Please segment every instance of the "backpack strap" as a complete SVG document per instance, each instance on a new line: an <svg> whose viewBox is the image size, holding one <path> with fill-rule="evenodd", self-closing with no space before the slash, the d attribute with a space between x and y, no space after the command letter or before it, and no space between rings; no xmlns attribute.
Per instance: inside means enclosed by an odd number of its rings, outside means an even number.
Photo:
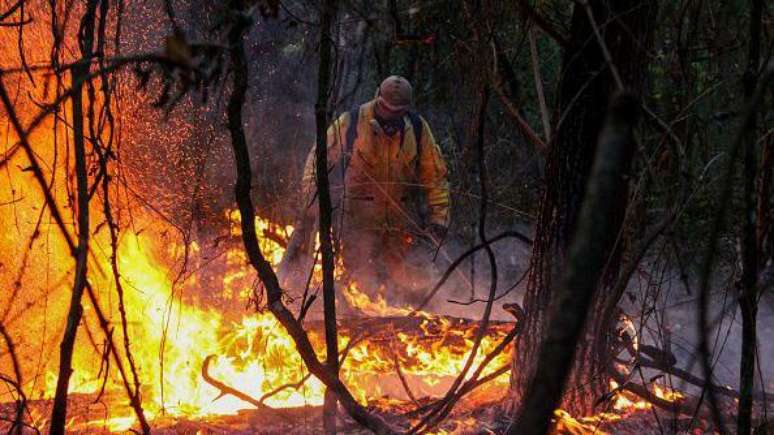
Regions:
<svg viewBox="0 0 774 435"><path fill-rule="evenodd" d="M353 153L354 143L357 137L358 131L357 131L359 119L360 106L357 106L349 111L349 124L346 133L344 147L342 155L343 161L343 173L345 173L349 165L352 154Z"/></svg>
<svg viewBox="0 0 774 435"><path fill-rule="evenodd" d="M415 112L411 111L407 113L412 126L412 128L415 136L417 153L418 156L421 156L422 152L422 143L423 123L421 118L419 114Z"/></svg>

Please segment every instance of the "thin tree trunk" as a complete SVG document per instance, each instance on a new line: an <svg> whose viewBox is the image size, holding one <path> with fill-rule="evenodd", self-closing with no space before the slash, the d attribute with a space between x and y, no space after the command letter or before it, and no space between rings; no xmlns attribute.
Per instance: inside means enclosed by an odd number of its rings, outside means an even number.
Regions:
<svg viewBox="0 0 774 435"><path fill-rule="evenodd" d="M616 238L617 232L610 230L617 225L615 209L619 197L626 189L626 182L623 176L627 171L633 155L631 148L633 129L638 114L639 100L631 95L624 94L613 99L605 130L601 134L593 170L579 218L577 234L570 249L562 284L557 288L549 310L548 332L540 347L536 373L529 386L523 405L515 423L508 432L512 434L547 434L553 412L561 401L565 383L572 367L578 340L581 336L595 293Z"/></svg>
<svg viewBox="0 0 774 435"><path fill-rule="evenodd" d="M320 59L318 75L318 94L315 108L316 128L316 176L319 211L319 231L323 273L323 295L326 353L326 364L333 373L338 374L339 370L334 277L334 257L331 232L332 222L332 209L328 178L327 143L328 105L331 76L331 26L335 13L336 0L325 0L321 5L320 28ZM336 416L337 402L335 392L326 388L323 411L323 422L324 432L328 434L336 434Z"/></svg>
<svg viewBox="0 0 774 435"><path fill-rule="evenodd" d="M82 88L89 75L89 63L83 63L72 66L72 85L76 91L72 98L72 109L73 137L77 191L77 211L78 245L76 251L76 265L74 282L65 331L60 347L60 357L59 370L51 418L50 434L64 434L66 421L68 388L72 369L72 361L77 331L83 312L81 301L87 282L87 270L89 231L89 207L88 180L84 134L83 96ZM90 58L93 46L93 34L97 0L90 0L81 22L81 35L79 43L83 60Z"/></svg>
<svg viewBox="0 0 774 435"><path fill-rule="evenodd" d="M756 175L758 171L756 153L756 117L753 111L751 126L745 133L744 170L744 208L742 228L742 290L739 300L742 322L742 338L739 380L740 386L740 399L738 403L737 424L737 434L746 435L751 434L751 424L755 370L756 338L758 304L757 299L757 281L760 249L756 235ZM744 76L744 92L746 105L752 100L756 88L760 59L760 41L763 0L751 0L750 35L747 66Z"/></svg>
<svg viewBox="0 0 774 435"><path fill-rule="evenodd" d="M534 81L541 115L541 119L543 126L545 143L551 143L551 132L550 117L544 93L544 88L542 76L540 69L540 59L537 46L536 35L536 31L534 27L530 27L527 31L529 40L530 50Z"/></svg>
<svg viewBox="0 0 774 435"><path fill-rule="evenodd" d="M242 111L248 86L247 78L249 74L242 35L245 30L244 24L233 26L229 36L231 67L233 74L233 86L231 95L227 104L227 123L237 171L234 192L241 219L242 240L249 262L256 272L265 289L268 308L285 329L292 339L308 370L332 391L336 394L338 400L356 422L378 434L394 434L395 432L382 418L368 410L358 403L336 374L331 372L327 364L321 364L309 339L301 324L283 303L283 292L276 274L261 252L254 223L255 213L250 195L251 189L252 170L250 166L250 158L243 126ZM243 11L244 5L240 0L234 0L231 5L239 12Z"/></svg>

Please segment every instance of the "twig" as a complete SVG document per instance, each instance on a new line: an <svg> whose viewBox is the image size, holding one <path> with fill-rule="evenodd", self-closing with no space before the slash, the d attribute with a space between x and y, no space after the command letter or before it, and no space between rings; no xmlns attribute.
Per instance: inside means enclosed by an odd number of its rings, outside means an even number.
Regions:
<svg viewBox="0 0 774 435"><path fill-rule="evenodd" d="M22 387L23 382L22 379L21 368L18 359L13 341L10 335L2 323L0 323L0 335L6 343L10 357L14 373L15 380L5 377L0 374L0 379L9 384L17 391L18 397L16 407L16 414L8 433L10 435L16 434L21 435L23 430L23 417L26 406L27 399Z"/></svg>
<svg viewBox="0 0 774 435"><path fill-rule="evenodd" d="M515 238L528 245L532 244L533 240L518 231L510 230L504 232L468 249L455 260L451 263L440 279L430 291L423 301L416 307L412 313L414 315L425 308L440 289L446 282L457 267L468 257L478 251L496 242L506 238Z"/></svg>
<svg viewBox="0 0 774 435"><path fill-rule="evenodd" d="M227 385L226 384L211 377L209 373L209 366L211 362L217 356L213 355L208 355L203 362L201 374L204 381L218 389L221 393L213 400L215 400L228 394L236 397L239 399L249 403L259 409L267 410L271 408L263 404L261 401L254 398L247 394Z"/></svg>
<svg viewBox="0 0 774 435"><path fill-rule="evenodd" d="M524 312L518 304L507 304L502 307L516 318L516 324L512 330L503 339L484 359L471 376L472 377L458 389L453 396L445 397L411 412L406 415L413 415L425 412L429 409L435 408L436 414L433 419L431 415L426 416L427 422L423 429L428 430L442 421L453 409L456 403L464 396L485 383L497 378L502 374L510 370L512 364L507 364L488 375L481 378L479 377L483 371L493 359L503 351L524 328ZM417 425L412 431L420 426Z"/></svg>
<svg viewBox="0 0 774 435"><path fill-rule="evenodd" d="M478 235L485 247L490 266L490 284L489 295L480 324L467 358L461 372L455 379L444 397L440 402L441 406L437 407L427 415L416 425L411 429L410 433L429 430L441 421L458 400L457 389L464 380L472 365L488 325L494 300L497 290L497 266L495 256L491 246L487 243L486 226L488 192L487 187L487 174L485 162L484 143L486 112L488 106L489 94L488 86L484 86L483 97L479 108L478 117L479 124L477 142L478 172L481 195L481 200L478 230ZM485 360L479 367L480 370L489 361Z"/></svg>
<svg viewBox="0 0 774 435"><path fill-rule="evenodd" d="M394 349L390 346L391 353L393 358L393 363L397 374L405 391L411 402L417 406L419 406L419 402L417 401L416 397L413 393L401 369L398 354Z"/></svg>
<svg viewBox="0 0 774 435"><path fill-rule="evenodd" d="M542 77L540 70L540 64L535 32L533 27L531 27L527 30L528 34L533 73L537 96L545 135L545 143L551 143L551 131L550 118L546 102Z"/></svg>
<svg viewBox="0 0 774 435"><path fill-rule="evenodd" d="M76 246L68 230L61 213L42 171L41 167L28 139L30 130L25 131L22 127L2 80L2 73L0 69L0 97L12 126L19 137L19 141L30 163L30 169L44 196L45 202L49 208L51 216L65 241L71 254L75 257L76 251ZM100 308L94 291L87 279L85 283L87 293L98 317L100 325L109 340L109 323ZM130 398L132 397L130 387L118 353L115 350L115 346L111 344L114 358L116 362L125 387ZM150 431L141 406L137 403L133 403L133 408L145 433ZM36 118L42 121L43 116Z"/></svg>
<svg viewBox="0 0 774 435"><path fill-rule="evenodd" d="M559 46L563 48L567 47L569 43L566 36L562 35L550 22L543 17L529 4L527 0L519 0L516 2L517 6L528 19L538 25L541 29L544 32L555 40Z"/></svg>
<svg viewBox="0 0 774 435"><path fill-rule="evenodd" d="M577 0L583 7L585 11L604 58L613 77L618 91L623 91L625 88L623 81L619 73L617 68L613 62L610 51L601 34L593 14L591 7L588 0Z"/></svg>
<svg viewBox="0 0 774 435"><path fill-rule="evenodd" d="M309 372L297 382L284 384L264 394L259 400L262 404L271 397L286 389L291 388L297 390L306 383L307 380L311 377L311 373ZM353 346L362 340L362 336L358 336L350 339L345 348L340 354L339 365L342 365Z"/></svg>

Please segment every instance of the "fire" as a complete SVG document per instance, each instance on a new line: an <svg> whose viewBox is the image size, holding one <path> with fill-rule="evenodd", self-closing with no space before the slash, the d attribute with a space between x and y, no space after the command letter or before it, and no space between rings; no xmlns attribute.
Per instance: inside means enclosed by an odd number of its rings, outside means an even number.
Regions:
<svg viewBox="0 0 774 435"><path fill-rule="evenodd" d="M277 408L323 404L324 387L316 378L309 376L291 338L269 312L249 314L242 304L234 310L220 310L206 306L197 290L203 279L195 272L175 284L176 269L167 265L180 260L184 249L149 228L140 232L126 232L122 235L117 256L124 290L131 350L143 387L143 404L148 416L196 417L231 414L253 406L230 395L221 396L219 389L203 381L202 368L207 357L213 355L208 368L210 376L257 399L288 384L297 384L264 398L264 405ZM359 337L341 333L339 347L344 350L355 339L341 368L341 377L361 404L383 396L406 397L396 374L396 363L418 397L439 396L462 368L475 335L475 324L456 322L421 311L409 321L418 323L422 336L398 331L384 331ZM81 339L77 344L70 392L96 395L102 386L100 358L105 349ZM248 297L253 279L240 244L236 243L225 254L226 271L220 280L222 296L227 299ZM353 281L343 287L343 294L351 305L362 310L364 315L406 318L411 307L390 307L383 298L372 299L360 290L358 283ZM112 431L124 430L136 423L128 407L123 414L86 422L72 421L69 427L73 430L107 428ZM479 364L508 332L510 325L498 324L484 339L475 360ZM283 251L280 241L262 236L261 249L274 265L280 261ZM294 229L257 218L255 224L259 235L269 232L286 236ZM55 390L57 367L52 363L47 370L44 398L51 398ZM106 307L109 301L115 327L115 343L122 343L115 303L107 290L102 295ZM110 271L109 251L94 256L94 270ZM509 362L509 352L503 352L483 371L485 375ZM310 335L320 358L324 358L324 341L321 334L310 328ZM86 328L98 337L90 305L84 301ZM107 380L107 391L122 392L118 376L111 370ZM239 240L238 214L230 211L231 235ZM498 385L507 386L508 376L504 374L493 382ZM100 287L114 288L106 272ZM196 255L201 248L194 244L189 249L190 255ZM318 267L314 280L320 280Z"/></svg>
<svg viewBox="0 0 774 435"><path fill-rule="evenodd" d="M370 316L406 316L413 313L413 309L409 307L394 307L389 305L383 296L384 289L381 287L375 301L360 290L359 285L355 280L348 285L343 288L343 294L349 304L359 309L364 314Z"/></svg>
<svg viewBox="0 0 774 435"><path fill-rule="evenodd" d="M619 389L619 385L614 381L610 381L610 389L615 392L613 403L613 409L620 412L630 412L636 410L647 410L653 407L651 403L640 399L627 391ZM680 392L656 383L652 384L652 392L659 398L671 402L682 400L685 396Z"/></svg>
<svg viewBox="0 0 774 435"><path fill-rule="evenodd" d="M202 372L206 359L211 356L208 371L210 376L251 396L269 407L282 408L323 404L324 385L307 372L291 338L269 312L249 313L241 306L233 310L216 309L203 302L199 287L204 279L196 272L175 283L175 268L166 265L178 262L184 250L179 244L167 243L157 232L149 230L124 233L119 246L118 258L128 315L131 349L143 386L143 404L149 418L197 418L215 415L228 415L253 406L203 381ZM397 375L398 366L416 397L439 396L462 369L476 333L475 323L441 317L425 312L414 313L410 307L392 307L381 297L373 299L363 292L355 280L340 287L347 302L369 317L392 317L415 323L422 334L413 334L397 329L370 331L365 336L349 329L340 334L339 348L349 350L341 368L341 376L357 400L364 404L386 397L407 400L407 395ZM599 426L652 406L611 384L614 393L612 411L575 419L563 410L556 410L555 432L560 433L601 433ZM71 391L93 395L101 389L100 349L82 339L78 343ZM253 279L240 245L236 242L225 254L226 271L221 275L219 292L227 299L248 297ZM100 419L70 422L70 430L94 430L124 431L136 424L135 417L127 407ZM475 358L476 365L498 344L512 326L508 324L494 324L485 337ZM275 238L261 237L261 248L275 266L282 257L282 243ZM259 236L269 232L287 237L294 229L257 218L255 223ZM653 383L653 392L666 400L680 400L681 393ZM48 366L44 397L52 397L56 380L56 366ZM483 375L510 363L510 351L505 351L489 364ZM322 360L324 356L324 340L319 330L309 327L311 339ZM110 371L106 388L119 398L122 392L117 374ZM508 376L507 372L490 383L502 396L507 390ZM475 426L475 420L455 421L456 427L448 433L463 433ZM109 255L94 256L95 270L109 270ZM232 238L239 237L238 214L229 211ZM97 331L89 305L85 304L86 328ZM321 278L318 266L313 276L313 285L318 285ZM36 415L36 422L44 425L48 415ZM188 249L195 256L201 249L195 244ZM120 342L120 326L116 323L116 343ZM113 300L111 306L114 322L118 322ZM111 286L110 278L104 278L103 286Z"/></svg>
<svg viewBox="0 0 774 435"><path fill-rule="evenodd" d="M604 413L596 416L580 418L576 419L567 412L560 409L554 410L554 425L553 429L555 433L574 435L583 435L587 434L606 435L607 433L599 428L600 424L605 422L612 418L617 418L615 414Z"/></svg>

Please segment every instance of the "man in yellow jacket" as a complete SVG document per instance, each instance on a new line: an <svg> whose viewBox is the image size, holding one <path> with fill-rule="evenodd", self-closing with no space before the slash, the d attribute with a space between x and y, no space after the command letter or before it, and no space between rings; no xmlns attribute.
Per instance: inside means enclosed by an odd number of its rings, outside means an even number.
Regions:
<svg viewBox="0 0 774 435"><path fill-rule="evenodd" d="M341 253L347 273L365 287L383 286L388 294L398 290L418 290L429 285L429 250L416 249L421 238L438 244L443 238L449 223L450 200L446 164L427 122L410 109L412 102L412 87L404 77L390 76L381 83L374 99L340 116L327 131L328 157L334 213L334 235L341 240ZM306 161L303 179L304 196L308 210L306 219L316 211L315 153L313 148Z"/></svg>

